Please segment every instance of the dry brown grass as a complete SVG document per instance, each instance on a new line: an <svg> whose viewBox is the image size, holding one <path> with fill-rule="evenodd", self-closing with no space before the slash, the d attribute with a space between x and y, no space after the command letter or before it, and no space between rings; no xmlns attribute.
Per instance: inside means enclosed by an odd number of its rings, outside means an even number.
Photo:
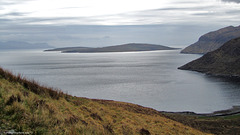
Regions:
<svg viewBox="0 0 240 135"><path fill-rule="evenodd" d="M158 112L152 109L147 108L132 104L112 101L98 100L90 100L92 99L74 97L53 89L38 85L35 81L30 81L20 76L21 75L16 76L0 68L0 132L6 131L12 129L21 132L25 132L29 131L35 134L80 134L87 135L92 134L101 135L111 135L116 134L131 135L166 134L181 134L188 135L197 134L197 135L206 134L164 117Z"/></svg>

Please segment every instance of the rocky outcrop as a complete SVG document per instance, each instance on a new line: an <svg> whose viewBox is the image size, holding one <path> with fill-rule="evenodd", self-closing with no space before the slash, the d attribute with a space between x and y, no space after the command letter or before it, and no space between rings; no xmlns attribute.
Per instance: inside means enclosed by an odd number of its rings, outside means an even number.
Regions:
<svg viewBox="0 0 240 135"><path fill-rule="evenodd" d="M210 52L206 54L200 58L189 63L181 67L178 68L184 70L189 70L201 72L218 76L238 77L240 77L240 36L239 38L233 39L224 44L223 46L216 50L212 52Z"/></svg>

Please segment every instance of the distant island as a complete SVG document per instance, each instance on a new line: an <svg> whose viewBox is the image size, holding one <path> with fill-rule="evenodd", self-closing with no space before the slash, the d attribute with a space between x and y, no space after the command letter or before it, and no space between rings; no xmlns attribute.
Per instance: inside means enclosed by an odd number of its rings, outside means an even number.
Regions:
<svg viewBox="0 0 240 135"><path fill-rule="evenodd" d="M31 43L19 41L13 41L1 42L0 40L0 49L39 49L54 48L46 43Z"/></svg>
<svg viewBox="0 0 240 135"><path fill-rule="evenodd" d="M200 37L198 41L195 43L187 47L181 51L181 53L194 54L205 54L205 53L213 51L217 49L223 45L225 43L230 40L235 38L240 37L240 26L236 27L230 26L228 27L227 27L220 29L216 31L210 32Z"/></svg>
<svg viewBox="0 0 240 135"><path fill-rule="evenodd" d="M173 48L165 46L159 45L150 44L138 43L131 43L127 44L113 46L103 47L96 48L82 47L73 47L59 48L47 50L44 51L60 51L64 53L88 53L105 52L128 52L141 51L145 51L162 50L169 50L180 49L178 48Z"/></svg>
<svg viewBox="0 0 240 135"><path fill-rule="evenodd" d="M212 52L210 52L206 54L200 58L189 63L181 67L178 68L184 70L189 70L196 71L209 74L218 76L231 77L235 77L239 78L240 76L240 36L239 38L233 39L224 44L223 46L216 50Z"/></svg>

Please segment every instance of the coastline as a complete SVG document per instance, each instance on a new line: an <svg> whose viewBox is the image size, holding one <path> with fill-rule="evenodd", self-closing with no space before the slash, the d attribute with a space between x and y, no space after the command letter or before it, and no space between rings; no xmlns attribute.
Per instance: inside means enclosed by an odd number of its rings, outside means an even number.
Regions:
<svg viewBox="0 0 240 135"><path fill-rule="evenodd" d="M175 114L179 114L193 116L198 116L213 117L224 116L228 116L233 115L240 114L240 106L232 106L232 108L221 110L215 111L211 113L197 113L189 111L178 112L174 112L160 111L160 112L164 113Z"/></svg>

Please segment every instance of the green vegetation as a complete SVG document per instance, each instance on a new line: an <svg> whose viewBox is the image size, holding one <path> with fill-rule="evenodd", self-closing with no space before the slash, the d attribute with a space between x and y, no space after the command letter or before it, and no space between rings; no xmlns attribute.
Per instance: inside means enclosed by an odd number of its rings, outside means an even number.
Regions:
<svg viewBox="0 0 240 135"><path fill-rule="evenodd" d="M159 112L149 108L147 108L132 104L119 102L102 100L90 100L92 99L74 97L63 93L60 91L38 85L36 82L25 79L19 75L16 76L0 68L0 133L2 133L11 130L18 132L31 132L34 134L84 134L82 135L94 134L98 135L117 134L131 135L138 134L146 135L151 134L185 134L183 135L192 134L198 134L196 135L206 134L197 130L176 122L165 117Z"/></svg>

